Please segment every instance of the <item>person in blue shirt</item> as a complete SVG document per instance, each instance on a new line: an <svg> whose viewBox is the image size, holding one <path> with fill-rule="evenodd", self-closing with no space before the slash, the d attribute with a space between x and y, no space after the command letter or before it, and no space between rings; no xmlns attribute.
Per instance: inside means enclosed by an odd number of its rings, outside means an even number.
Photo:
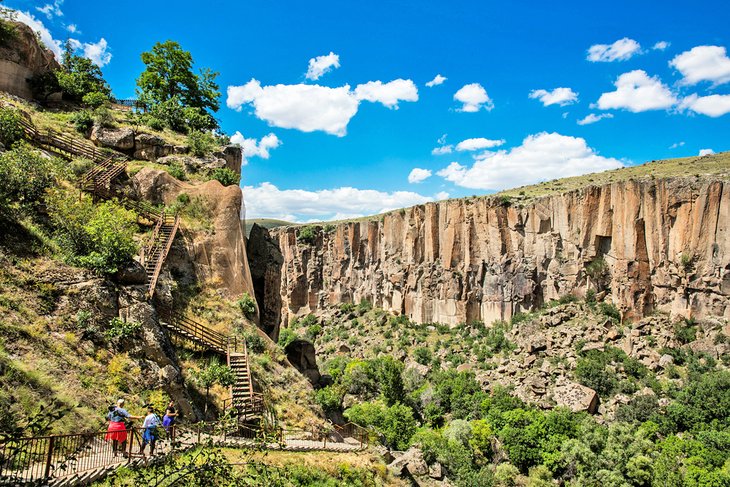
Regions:
<svg viewBox="0 0 730 487"><path fill-rule="evenodd" d="M142 418L139 416L133 416L124 408L125 400L120 398L114 406L110 406L109 411L106 417L109 422L109 424L105 440L112 442L113 453L115 457L119 453L126 457L126 445L128 434L128 429L125 420L128 419L133 420Z"/></svg>
<svg viewBox="0 0 730 487"><path fill-rule="evenodd" d="M148 413L144 420L142 427L144 429L142 437L142 441L140 450L140 454L144 455L144 451L148 443L150 446L150 456L154 455L155 444L158 434L157 428L161 423L159 416L154 411L154 407L150 406L148 408Z"/></svg>

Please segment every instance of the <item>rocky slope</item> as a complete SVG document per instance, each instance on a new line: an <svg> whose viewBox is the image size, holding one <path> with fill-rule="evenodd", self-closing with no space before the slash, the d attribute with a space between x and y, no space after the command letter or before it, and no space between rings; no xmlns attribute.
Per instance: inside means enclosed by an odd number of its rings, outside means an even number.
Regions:
<svg viewBox="0 0 730 487"><path fill-rule="evenodd" d="M607 291L607 298L620 308L623 318L636 319L658 310L686 317L730 316L730 181L725 173L705 176L630 179L522 201L497 197L450 200L412 207L363 221L343 222L328 228L315 227L311 242L298 237L303 227L276 228L270 231L283 256L280 276L268 271L267 288L275 289L280 278L281 323L286 324L293 316L316 312L330 304L368 300L374 305L403 314L417 322L438 322L453 325L463 322L508 319L518 311L528 311L567 294L584 296L588 290Z"/></svg>

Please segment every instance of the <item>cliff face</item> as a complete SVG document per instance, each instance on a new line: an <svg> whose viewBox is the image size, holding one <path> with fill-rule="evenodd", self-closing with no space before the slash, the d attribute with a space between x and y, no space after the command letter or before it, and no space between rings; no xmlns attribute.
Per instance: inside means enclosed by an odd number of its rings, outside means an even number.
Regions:
<svg viewBox="0 0 730 487"><path fill-rule="evenodd" d="M180 182L164 171L144 167L131 179L131 186L138 197L154 204L173 204L178 196L184 193L192 200L200 198L210 221L209 228L202 229L182 228L181 233L185 248L176 250L174 246L170 256L169 266L181 273L194 273L196 280L215 287L228 297L233 298L239 297L244 292L254 295L252 280L248 265L243 227L240 217L242 201L242 192L238 186L223 186L217 181L213 180L199 184Z"/></svg>
<svg viewBox="0 0 730 487"><path fill-rule="evenodd" d="M507 319L515 312L529 310L567 294L584 295L588 289L608 292L607 299L618 306L626 318L637 318L658 309L677 315L702 317L709 315L730 317L730 189L727 181L691 178L630 180L537 199L523 207L505 204L494 198L450 200L396 211L372 221L340 223L329 234L319 229L312 244L297 242L297 227L271 230L284 258L279 278L283 308L281 323L287 323L291 316L314 312L329 305L366 299L377 306L404 314L416 322L440 322L452 325L465 321Z"/></svg>
<svg viewBox="0 0 730 487"><path fill-rule="evenodd" d="M51 51L41 46L34 31L28 26L19 22L12 22L15 29L15 35L0 44L0 90L28 99L34 96L27 82L27 78L61 68Z"/></svg>

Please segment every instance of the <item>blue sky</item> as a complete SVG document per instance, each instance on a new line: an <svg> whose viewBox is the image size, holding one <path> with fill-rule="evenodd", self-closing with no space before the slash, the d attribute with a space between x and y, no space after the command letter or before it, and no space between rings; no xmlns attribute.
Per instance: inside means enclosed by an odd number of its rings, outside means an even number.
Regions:
<svg viewBox="0 0 730 487"><path fill-rule="evenodd" d="M157 2L7 1L3 4L16 9L45 36L46 45L73 38L80 51L99 63L118 98L133 97L136 78L143 68L139 55L158 41L175 40L192 53L197 65L220 72L221 110L217 115L223 130L245 146L247 156L242 179L248 217L271 217L305 221L364 215L441 198L484 194L509 187L664 158L698 155L702 150L730 150L730 61L728 57L730 6L722 1L674 2L438 2L416 1L372 2Z"/></svg>

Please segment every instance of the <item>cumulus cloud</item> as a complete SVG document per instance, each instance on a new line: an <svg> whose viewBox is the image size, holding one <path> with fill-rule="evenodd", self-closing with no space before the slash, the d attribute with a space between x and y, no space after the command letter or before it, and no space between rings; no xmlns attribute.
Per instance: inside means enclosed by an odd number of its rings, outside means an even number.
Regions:
<svg viewBox="0 0 730 487"><path fill-rule="evenodd" d="M612 44L598 44L591 46L588 50L587 60L594 62L603 62L624 61L629 59L635 55L641 52L641 47L638 41L625 37L616 41Z"/></svg>
<svg viewBox="0 0 730 487"><path fill-rule="evenodd" d="M102 37L97 43L82 43L78 42L78 46L83 52L83 56L87 58L100 67L107 65L111 61L112 55L108 50L108 46L107 41Z"/></svg>
<svg viewBox="0 0 730 487"><path fill-rule="evenodd" d="M442 145L433 149L431 152L432 155L443 155L452 153L454 148L453 145Z"/></svg>
<svg viewBox="0 0 730 487"><path fill-rule="evenodd" d="M29 26L34 31L38 33L43 44L54 53L55 57L60 60L62 57L63 50L61 41L54 39L50 32L41 21L37 20L33 15L27 12L15 11L14 13L16 20Z"/></svg>
<svg viewBox="0 0 730 487"><path fill-rule="evenodd" d="M427 169L417 168L413 168L408 177L408 183L419 183L430 177L432 175L432 171Z"/></svg>
<svg viewBox="0 0 730 487"><path fill-rule="evenodd" d="M297 129L305 132L320 131L339 136L344 136L350 119L357 113L359 101L351 94L349 85L336 88L305 84L287 85L280 84L262 87L258 80L253 79L243 86L228 86L227 91L227 107L240 111L244 104L252 104L256 116L274 126Z"/></svg>
<svg viewBox="0 0 730 487"><path fill-rule="evenodd" d="M274 133L270 133L259 140L255 138L246 138L237 130L230 140L232 144L236 144L242 147L243 155L242 165L246 165L248 162L248 158L255 157L259 157L263 159L269 159L270 155L270 151L282 145L281 141Z"/></svg>
<svg viewBox="0 0 730 487"><path fill-rule="evenodd" d="M727 55L726 48L721 46L704 45L695 47L678 55L670 61L669 65L680 71L684 78L682 83L688 85L693 85L705 81L711 82L715 85L719 85L730 81L730 59Z"/></svg>
<svg viewBox="0 0 730 487"><path fill-rule="evenodd" d="M41 7L36 7L36 10L44 14L49 20L56 16L63 16L63 13L61 9L61 5L63 4L63 0L57 0L52 3L47 4Z"/></svg>
<svg viewBox="0 0 730 487"><path fill-rule="evenodd" d="M655 43L653 47L651 48L654 50L658 50L662 51L666 49L670 46L670 43L666 41L660 41L656 43Z"/></svg>
<svg viewBox="0 0 730 487"><path fill-rule="evenodd" d="M444 191L441 191L435 194L436 201L437 200L445 200L449 198L449 193Z"/></svg>
<svg viewBox="0 0 730 487"><path fill-rule="evenodd" d="M466 139L460 142L456 145L456 151L472 151L496 147L504 144L505 140L503 139L495 140L483 138L469 138L471 139Z"/></svg>
<svg viewBox="0 0 730 487"><path fill-rule="evenodd" d="M447 78L439 74L437 74L432 80L426 83L425 82L425 86L430 87L432 87L440 85L444 83L447 79Z"/></svg>
<svg viewBox="0 0 730 487"><path fill-rule="evenodd" d="M719 117L728 113L730 113L730 95L718 95L700 96L693 94L686 97L680 102L679 109L688 109L694 112L713 117Z"/></svg>
<svg viewBox="0 0 730 487"><path fill-rule="evenodd" d="M540 100L544 106L548 106L556 104L563 106L569 105L578 102L578 93L574 92L571 88L560 87L549 91L542 89L532 90L529 95L529 98Z"/></svg>
<svg viewBox="0 0 730 487"><path fill-rule="evenodd" d="M316 80L326 73L332 70L340 67L339 56L331 51L328 55L318 56L309 60L308 69L305 78L311 80Z"/></svg>
<svg viewBox="0 0 730 487"><path fill-rule="evenodd" d="M639 112L669 108L677 103L677 99L667 86L663 84L658 77L650 77L644 70L636 70L620 75L615 83L616 91L603 93L597 103L599 109L626 109L632 112Z"/></svg>
<svg viewBox="0 0 730 487"><path fill-rule="evenodd" d="M454 100L461 102L464 105L457 111L468 112L477 112L482 109L490 112L493 108L493 102L488 95L485 89L479 83L473 83L465 85L454 94Z"/></svg>
<svg viewBox="0 0 730 487"><path fill-rule="evenodd" d="M700 157L708 155L711 155L715 153L713 149L709 148L705 148L707 149L701 149L698 154Z"/></svg>
<svg viewBox="0 0 730 487"><path fill-rule="evenodd" d="M398 79L387 83L376 81L358 85L354 91L347 85L335 88L306 84L286 85L282 84L263 86L257 79L251 79L247 84L238 86L228 86L226 103L229 108L240 111L245 104L253 106L255 116L277 127L297 129L306 132L321 131L342 137L346 134L348 123L357 112L361 100L379 102L389 108L397 108L399 101L417 101L418 97L417 89L411 80Z"/></svg>
<svg viewBox="0 0 730 487"><path fill-rule="evenodd" d="M586 125L595 123L603 119L609 119L614 117L611 113L605 113L599 115L592 113L581 119L577 121L577 125Z"/></svg>
<svg viewBox="0 0 730 487"><path fill-rule="evenodd" d="M373 102L380 102L385 106L392 109L398 109L398 101L408 101L413 102L418 101L418 90L412 80L397 79L384 84L380 81L371 81L367 83L358 85L354 91L354 96L359 100L363 100Z"/></svg>
<svg viewBox="0 0 730 487"><path fill-rule="evenodd" d="M601 156L588 146L584 138L543 132L526 137L521 145L508 150L502 150L488 154L478 160L469 168L453 161L445 168L437 172L438 175L462 187L487 190L498 190L528 184L536 183L547 179L567 177L622 167L622 163L616 159Z"/></svg>
<svg viewBox="0 0 730 487"><path fill-rule="evenodd" d="M296 222L321 221L365 216L424 203L433 200L433 198L406 191L386 192L348 187L311 191L300 189L282 190L267 181L257 186L245 186L243 189L245 197L247 218L273 218Z"/></svg>

